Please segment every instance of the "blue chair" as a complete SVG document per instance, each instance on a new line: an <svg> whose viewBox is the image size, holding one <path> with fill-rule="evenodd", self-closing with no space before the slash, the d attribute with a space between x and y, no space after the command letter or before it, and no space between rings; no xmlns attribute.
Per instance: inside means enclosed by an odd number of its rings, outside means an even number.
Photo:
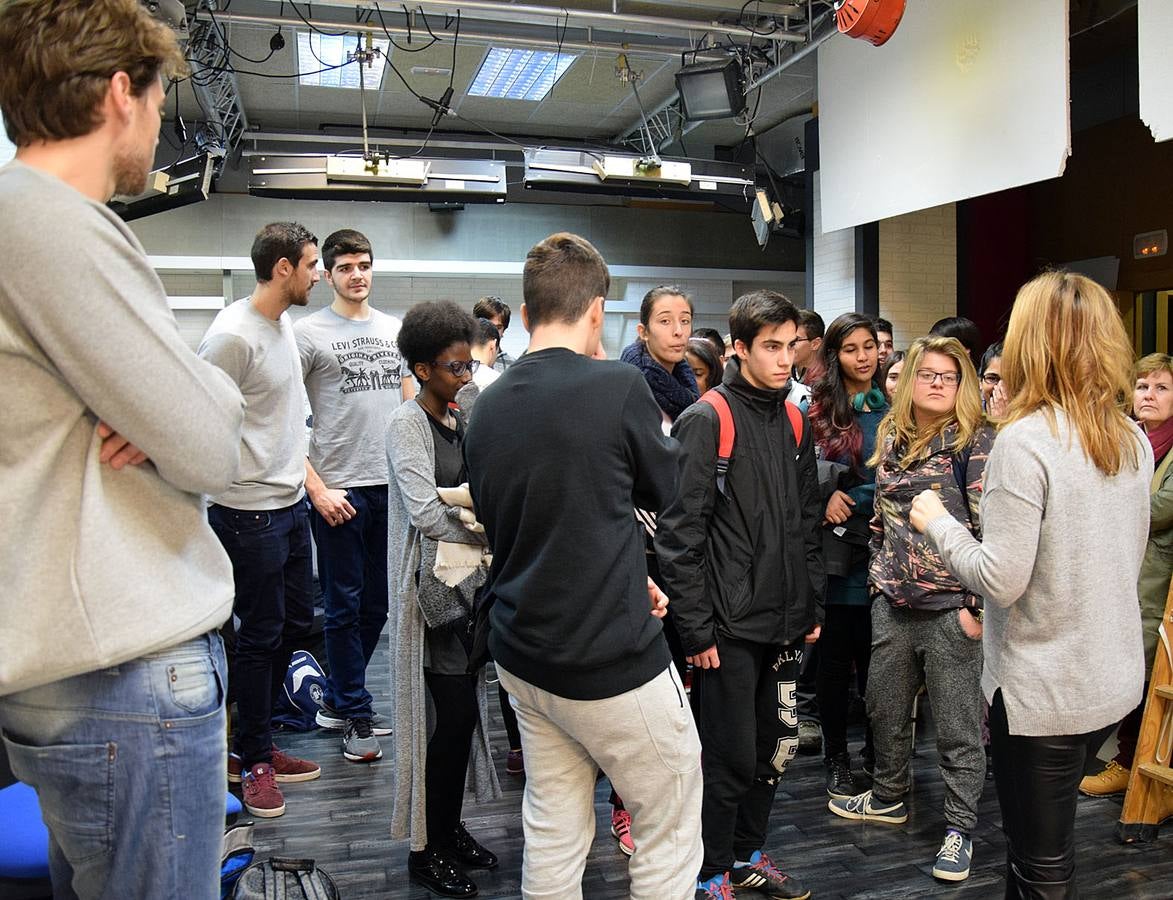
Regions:
<svg viewBox="0 0 1173 900"><path fill-rule="evenodd" d="M49 882L49 835L42 818L36 791L24 783L16 782L0 790L0 822L4 823L4 836L0 843L0 884L6 880L20 882ZM230 819L242 813L242 801L230 793L226 793L225 818Z"/></svg>

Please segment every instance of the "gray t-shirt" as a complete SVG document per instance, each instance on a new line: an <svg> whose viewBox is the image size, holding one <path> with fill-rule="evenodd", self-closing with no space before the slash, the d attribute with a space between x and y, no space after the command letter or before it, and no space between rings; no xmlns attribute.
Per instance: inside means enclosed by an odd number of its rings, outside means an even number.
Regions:
<svg viewBox="0 0 1173 900"><path fill-rule="evenodd" d="M401 404L402 379L411 376L396 344L402 321L395 317L373 309L366 320L351 320L325 308L301 319L294 328L302 373L314 418L309 447L309 461L328 488L344 488L388 484L384 438L390 413Z"/></svg>
<svg viewBox="0 0 1173 900"><path fill-rule="evenodd" d="M246 404L242 438L240 475L226 492L212 498L216 504L246 510L280 509L295 504L304 494L306 438L301 370L290 317L284 312L276 322L257 311L249 298L243 298L219 312L199 345L198 354L225 371L239 387Z"/></svg>

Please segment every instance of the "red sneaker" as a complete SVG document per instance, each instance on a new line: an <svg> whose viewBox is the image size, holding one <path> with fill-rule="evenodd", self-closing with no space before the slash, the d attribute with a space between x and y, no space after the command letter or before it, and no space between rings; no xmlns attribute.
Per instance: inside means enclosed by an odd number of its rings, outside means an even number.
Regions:
<svg viewBox="0 0 1173 900"><path fill-rule="evenodd" d="M271 752L271 763L276 781L283 783L303 782L319 778L321 774L320 768L316 763L298 758L281 751L274 746ZM242 761L238 754L229 753L227 778L230 783L242 783Z"/></svg>
<svg viewBox="0 0 1173 900"><path fill-rule="evenodd" d="M631 834L632 815L627 810L613 808L611 820L611 833L617 840L619 848L628 858L633 854L635 849Z"/></svg>
<svg viewBox="0 0 1173 900"><path fill-rule="evenodd" d="M248 812L258 817L265 818L279 817L285 813L285 805L282 793L276 782L273 767L265 763L258 763L242 776L243 792L243 803Z"/></svg>

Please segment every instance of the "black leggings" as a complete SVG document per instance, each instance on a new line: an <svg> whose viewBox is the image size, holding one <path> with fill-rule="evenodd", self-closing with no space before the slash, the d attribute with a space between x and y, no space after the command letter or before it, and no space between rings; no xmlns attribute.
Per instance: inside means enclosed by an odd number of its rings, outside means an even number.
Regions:
<svg viewBox="0 0 1173 900"><path fill-rule="evenodd" d="M994 694L989 721L995 780L1007 843L1006 900L1072 900L1078 896L1075 880L1074 833L1077 791L1088 755L1096 752L1113 726L1080 735L1030 737L1010 734L1001 690Z"/></svg>
<svg viewBox="0 0 1173 900"><path fill-rule="evenodd" d="M503 721L507 736L509 750L518 750L522 749L520 734L516 714L511 705L508 693L503 686L498 683L498 692Z"/></svg>
<svg viewBox="0 0 1173 900"><path fill-rule="evenodd" d="M428 845L433 848L450 846L455 828L460 824L462 806L472 739L479 717L475 675L439 675L425 670L425 678L436 712L435 729L428 743L425 782Z"/></svg>
<svg viewBox="0 0 1173 900"><path fill-rule="evenodd" d="M825 609L825 620L818 643L817 697L824 742L824 754L828 759L848 753L846 735L849 705L849 690L853 662L857 673L859 691L863 697L866 688L871 646L871 621L870 606L828 605Z"/></svg>

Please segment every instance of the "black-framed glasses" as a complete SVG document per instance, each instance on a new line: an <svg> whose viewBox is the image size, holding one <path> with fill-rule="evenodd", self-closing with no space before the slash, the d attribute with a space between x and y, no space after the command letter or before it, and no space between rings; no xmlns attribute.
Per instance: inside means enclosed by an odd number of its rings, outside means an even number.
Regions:
<svg viewBox="0 0 1173 900"><path fill-rule="evenodd" d="M944 386L955 387L959 385L961 378L960 374L956 372L938 372L926 369L918 369L915 374L916 378L921 384L930 385L939 379Z"/></svg>
<svg viewBox="0 0 1173 900"><path fill-rule="evenodd" d="M1001 383L1001 376L996 373L989 372L981 376L981 380L987 385L996 386Z"/></svg>
<svg viewBox="0 0 1173 900"><path fill-rule="evenodd" d="M434 361L429 364L433 367L447 369L454 377L461 377L466 373L474 375L480 365L480 361L475 359L465 361L452 361L443 363Z"/></svg>

